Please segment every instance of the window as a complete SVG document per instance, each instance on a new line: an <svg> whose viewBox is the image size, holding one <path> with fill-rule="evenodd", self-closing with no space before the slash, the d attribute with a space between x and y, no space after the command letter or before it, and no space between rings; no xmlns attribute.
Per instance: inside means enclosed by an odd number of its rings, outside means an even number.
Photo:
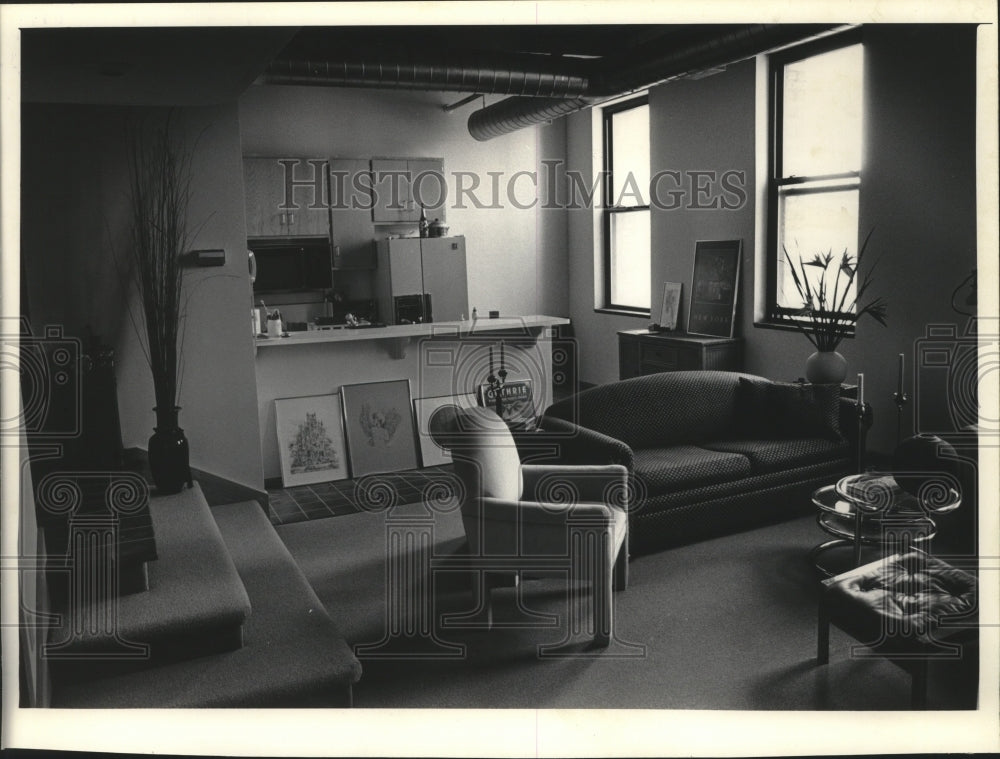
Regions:
<svg viewBox="0 0 1000 759"><path fill-rule="evenodd" d="M768 238L769 249L768 316L773 319L785 319L801 311L804 306L791 266L819 277L822 270L800 264L831 252L833 259L828 275L831 289L845 253L853 264L858 252L858 213L861 182L863 85L863 45L854 35L794 48L770 57L770 105L771 147L768 198ZM853 292L848 291L847 303L853 302Z"/></svg>
<svg viewBox="0 0 1000 759"><path fill-rule="evenodd" d="M650 166L648 97L643 96L603 108L604 180L604 256L603 277L604 281L603 308L648 315L650 310L651 276L650 211L648 201Z"/></svg>

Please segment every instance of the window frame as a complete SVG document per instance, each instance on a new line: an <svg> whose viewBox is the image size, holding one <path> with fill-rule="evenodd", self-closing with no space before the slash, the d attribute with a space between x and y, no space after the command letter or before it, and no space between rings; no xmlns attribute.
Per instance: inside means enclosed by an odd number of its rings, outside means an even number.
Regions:
<svg viewBox="0 0 1000 759"><path fill-rule="evenodd" d="M839 49L863 43L862 30L856 29L776 52L768 56L768 92L767 223L767 262L765 324L793 328L796 317L801 315L801 309L778 306L779 253L779 195L783 189L791 188L791 194L829 193L855 188L859 199L859 215L863 171L845 171L819 175L799 176L783 176L784 69L787 65ZM815 183L834 183L828 188L814 187ZM862 151L864 148L864 125L862 120ZM797 191L793 188L799 185L806 185ZM852 328L847 336L854 336ZM860 238L860 217L858 234Z"/></svg>
<svg viewBox="0 0 1000 759"><path fill-rule="evenodd" d="M650 306L646 308L614 303L611 298L612 260L612 217L617 214L645 211L649 214L651 209L648 204L640 206L614 206L614 202L613 119L615 115L636 108L649 105L648 93L605 106L601 109L602 127L603 194L602 213L603 243L602 264L602 302L597 311L617 313L636 316L649 317L652 309L652 294L650 293ZM648 201L649 188L644 188L648 196L644 199Z"/></svg>

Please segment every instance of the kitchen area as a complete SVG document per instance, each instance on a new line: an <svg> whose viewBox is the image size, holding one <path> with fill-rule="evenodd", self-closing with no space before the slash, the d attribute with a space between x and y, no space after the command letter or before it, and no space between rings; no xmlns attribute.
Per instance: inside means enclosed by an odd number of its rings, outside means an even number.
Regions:
<svg viewBox="0 0 1000 759"><path fill-rule="evenodd" d="M254 334L256 383L264 481L268 488L293 482L283 458L286 445L277 408L286 400L329 397L377 383L406 382L409 392L407 413L447 402L474 403L479 387L498 374L530 388L535 413L541 413L552 400L552 341L567 318L530 314L510 314L470 298L470 252L465 235L451 233L447 220L449 180L442 157L329 157L245 154L243 159L250 280L248 329ZM417 466L439 462L437 452L429 450L425 416L415 413L414 439ZM334 478L357 476L356 467L341 466ZM347 448L351 446L350 419L345 418ZM413 460L403 456L399 468L412 467Z"/></svg>

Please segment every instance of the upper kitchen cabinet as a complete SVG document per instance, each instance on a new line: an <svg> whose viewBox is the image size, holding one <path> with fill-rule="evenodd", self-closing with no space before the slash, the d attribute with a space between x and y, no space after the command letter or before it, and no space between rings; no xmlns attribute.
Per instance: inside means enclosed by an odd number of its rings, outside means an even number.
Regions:
<svg viewBox="0 0 1000 759"><path fill-rule="evenodd" d="M247 237L316 237L329 235L329 218L326 159L271 157L251 157L243 160L247 229Z"/></svg>
<svg viewBox="0 0 1000 759"><path fill-rule="evenodd" d="M372 222L379 224L395 224L418 223L421 211L421 203L425 206L428 220L445 218L446 187L443 158L372 158L371 163L372 183L375 192L372 209Z"/></svg>
<svg viewBox="0 0 1000 759"><path fill-rule="evenodd" d="M375 267L374 229L371 217L371 194L368 180L369 160L354 158L329 158L329 171L330 231L333 245L335 269L371 269Z"/></svg>

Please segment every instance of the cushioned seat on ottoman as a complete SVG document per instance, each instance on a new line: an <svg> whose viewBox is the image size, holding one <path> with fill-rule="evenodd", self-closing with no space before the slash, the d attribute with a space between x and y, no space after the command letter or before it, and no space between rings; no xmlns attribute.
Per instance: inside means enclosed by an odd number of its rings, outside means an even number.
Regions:
<svg viewBox="0 0 1000 759"><path fill-rule="evenodd" d="M819 607L818 663L827 664L829 653L829 623L833 624L870 648L874 655L888 658L911 672L913 678L911 696L913 708L924 708L926 701L927 666L930 661L961 661L970 651L976 640L977 582L973 575L919 550L910 550L857 568L824 581Z"/></svg>

